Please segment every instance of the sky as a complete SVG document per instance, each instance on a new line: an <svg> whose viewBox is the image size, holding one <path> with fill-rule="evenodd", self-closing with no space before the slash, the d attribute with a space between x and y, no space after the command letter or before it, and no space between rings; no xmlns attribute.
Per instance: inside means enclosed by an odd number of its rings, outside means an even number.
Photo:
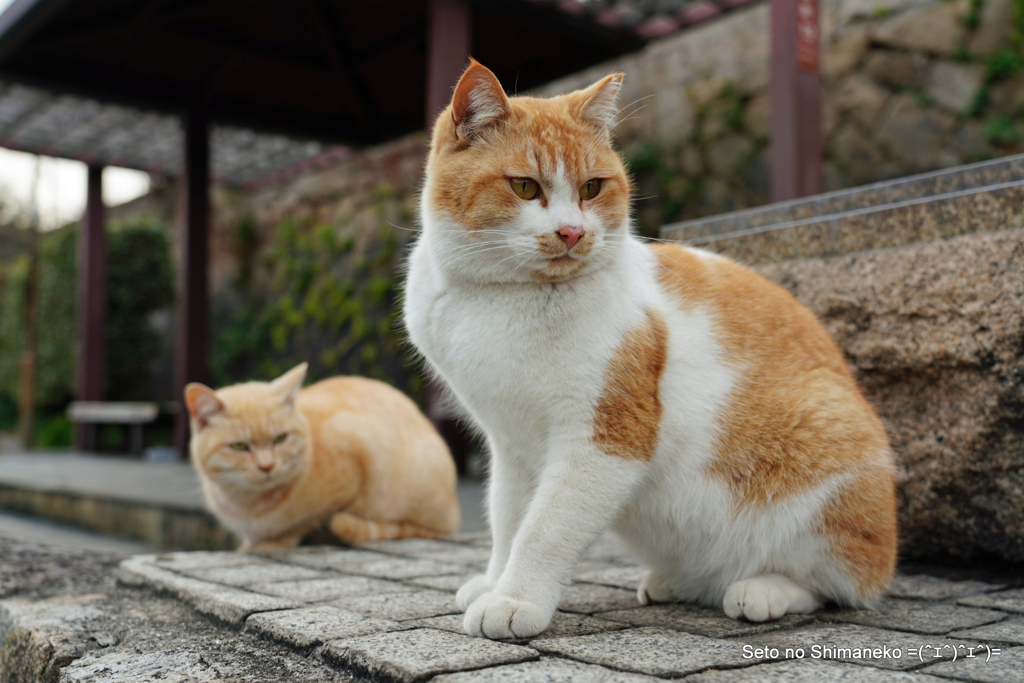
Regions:
<svg viewBox="0 0 1024 683"><path fill-rule="evenodd" d="M35 155L0 148L0 204L6 205L6 215L0 216L0 220L7 218L12 210L26 216L35 205L38 214L40 228L52 229L80 218L85 208L87 167L82 162ZM148 192L150 185L149 175L139 171L106 166L103 177L104 201L109 207L131 200ZM34 201L32 191L38 163L39 176Z"/></svg>
<svg viewBox="0 0 1024 683"><path fill-rule="evenodd" d="M33 203L37 208L41 228L51 229L80 218L84 210L86 190L86 165L80 162L33 155L0 148L0 203L22 212L30 211ZM148 174L134 170L106 167L103 178L105 203L110 206L128 201L148 192L150 181ZM39 180L34 201L31 194L38 160L39 160ZM1 14L14 0L0 0Z"/></svg>

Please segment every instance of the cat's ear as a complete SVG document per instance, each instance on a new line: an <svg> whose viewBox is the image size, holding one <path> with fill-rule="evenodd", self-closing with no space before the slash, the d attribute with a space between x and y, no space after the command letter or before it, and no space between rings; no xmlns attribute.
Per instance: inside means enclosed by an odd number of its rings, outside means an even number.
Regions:
<svg viewBox="0 0 1024 683"><path fill-rule="evenodd" d="M452 101L452 118L455 128L456 137L461 141L470 140L484 128L505 117L508 112L509 103L500 83L493 73L474 59L470 57L470 65L462 75L455 89Z"/></svg>
<svg viewBox="0 0 1024 683"><path fill-rule="evenodd" d="M200 383L190 383L185 388L185 401L189 413L196 423L199 429L205 428L213 416L223 411L225 406L212 389Z"/></svg>
<svg viewBox="0 0 1024 683"><path fill-rule="evenodd" d="M290 370L270 383L271 389L276 393L280 395L283 402L291 406L294 406L296 399L301 388L307 372L308 364L304 362Z"/></svg>
<svg viewBox="0 0 1024 683"><path fill-rule="evenodd" d="M625 74L617 73L608 76L579 93L581 102L578 116L600 130L610 130L618 110L616 106L616 100Z"/></svg>

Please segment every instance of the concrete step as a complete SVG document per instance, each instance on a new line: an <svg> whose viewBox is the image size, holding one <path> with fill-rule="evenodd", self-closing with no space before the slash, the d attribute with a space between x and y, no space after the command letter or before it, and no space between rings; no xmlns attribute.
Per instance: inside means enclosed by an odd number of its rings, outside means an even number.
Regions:
<svg viewBox="0 0 1024 683"><path fill-rule="evenodd" d="M991 231L1024 226L1024 154L958 167L706 218L662 226L661 238L706 248L751 265L814 257L835 256L862 250L928 242L974 232Z"/></svg>
<svg viewBox="0 0 1024 683"><path fill-rule="evenodd" d="M234 549L238 543L205 508L200 483L192 465L187 462L146 462L115 456L104 456L74 452L0 452L0 510L12 511L85 529L112 537L141 541L157 549L190 550ZM463 517L462 530L472 532L486 530L483 509L483 484L474 478L459 481L458 492ZM4 536L4 527L0 524L0 536Z"/></svg>
<svg viewBox="0 0 1024 683"><path fill-rule="evenodd" d="M10 510L116 537L142 541L157 549L211 550L232 548L237 544L204 507L199 481L189 462L144 462L113 456L98 456L73 452L18 452L0 454L0 510Z"/></svg>

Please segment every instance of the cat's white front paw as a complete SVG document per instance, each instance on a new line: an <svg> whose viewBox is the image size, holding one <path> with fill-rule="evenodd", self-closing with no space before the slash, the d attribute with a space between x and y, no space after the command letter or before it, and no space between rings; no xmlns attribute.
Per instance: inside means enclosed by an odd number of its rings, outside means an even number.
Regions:
<svg viewBox="0 0 1024 683"><path fill-rule="evenodd" d="M794 583L784 575L770 574L734 582L728 589L723 600L723 608L727 616L734 619L743 617L752 622L759 622L778 619L788 613L809 613L821 607L821 603L810 592Z"/></svg>
<svg viewBox="0 0 1024 683"><path fill-rule="evenodd" d="M467 611L464 620L464 627L468 635L493 639L508 638L527 638L538 634L548 627L554 611L523 600L517 600L495 593L488 593L477 598Z"/></svg>
<svg viewBox="0 0 1024 683"><path fill-rule="evenodd" d="M638 599L641 605L646 605L672 602L676 599L674 594L667 584L667 580L663 576L650 571L646 571L640 583L637 593Z"/></svg>
<svg viewBox="0 0 1024 683"><path fill-rule="evenodd" d="M495 583L485 575L481 574L472 578L459 589L456 595L456 603L460 610L465 611L469 608L478 597L493 590Z"/></svg>

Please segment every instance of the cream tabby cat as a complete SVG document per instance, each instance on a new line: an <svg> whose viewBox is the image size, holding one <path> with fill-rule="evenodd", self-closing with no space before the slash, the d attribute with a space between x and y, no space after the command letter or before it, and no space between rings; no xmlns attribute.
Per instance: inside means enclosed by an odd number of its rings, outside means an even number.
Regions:
<svg viewBox="0 0 1024 683"><path fill-rule="evenodd" d="M893 573L896 543L893 467L887 436L828 334L788 292L723 257L675 245L647 246L630 233L630 180L609 138L622 74L610 75L587 89L551 99L508 98L491 71L472 61L434 128L422 198L422 235L412 254L405 316L413 341L484 430L492 456L488 509L494 546L486 574L470 580L457 594L467 633L494 638L533 636L547 627L580 556L605 527L615 530L647 569L638 591L640 603L686 601L721 606L729 617L760 621L813 611L827 601L868 606L885 590Z"/></svg>
<svg viewBox="0 0 1024 683"><path fill-rule="evenodd" d="M241 551L295 546L305 534L326 525L338 539L350 543L415 536L433 538L455 531L459 522L455 466L442 439L412 401L384 383L359 377L335 377L301 389L307 367L305 362L270 383L250 382L215 391L199 383L188 384L184 393L192 424L191 457L198 471L208 507L226 527L242 538Z"/></svg>

